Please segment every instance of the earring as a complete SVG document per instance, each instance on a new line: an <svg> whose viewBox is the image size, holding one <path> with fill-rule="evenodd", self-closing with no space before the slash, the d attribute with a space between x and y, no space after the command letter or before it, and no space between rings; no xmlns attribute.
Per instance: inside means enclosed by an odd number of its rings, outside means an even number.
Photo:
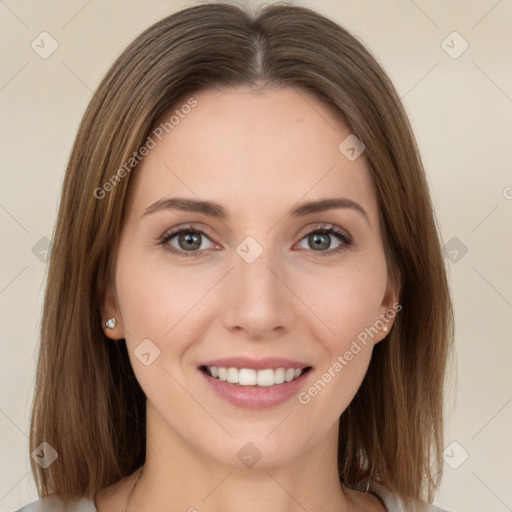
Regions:
<svg viewBox="0 0 512 512"><path fill-rule="evenodd" d="M385 326L383 326L382 330L385 332L389 331L388 330L388 328L386 324Z"/></svg>
<svg viewBox="0 0 512 512"><path fill-rule="evenodd" d="M109 330L113 330L114 329L116 325L116 321L114 317L112 317L105 323L105 327L111 329Z"/></svg>

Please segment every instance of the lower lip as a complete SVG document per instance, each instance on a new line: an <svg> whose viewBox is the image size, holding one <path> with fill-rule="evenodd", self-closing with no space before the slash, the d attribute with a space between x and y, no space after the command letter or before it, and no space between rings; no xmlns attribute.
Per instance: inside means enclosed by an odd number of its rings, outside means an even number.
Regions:
<svg viewBox="0 0 512 512"><path fill-rule="evenodd" d="M256 386L241 386L237 384L232 384L212 377L201 370L199 370L208 383L219 396L234 405L243 408L260 409L269 408L280 404L286 401L299 392L304 383L304 377L309 371L295 379L289 382L266 387Z"/></svg>

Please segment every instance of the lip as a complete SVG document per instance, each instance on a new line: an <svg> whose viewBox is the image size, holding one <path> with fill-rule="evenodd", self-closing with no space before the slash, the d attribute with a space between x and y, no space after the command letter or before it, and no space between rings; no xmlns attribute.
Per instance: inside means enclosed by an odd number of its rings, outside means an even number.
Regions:
<svg viewBox="0 0 512 512"><path fill-rule="evenodd" d="M268 357L257 359L241 356L239 357L217 359L204 362L198 365L198 369L203 366L229 367L254 369L256 370L286 368L303 369L312 365L284 358Z"/></svg>
<svg viewBox="0 0 512 512"><path fill-rule="evenodd" d="M217 395L233 405L243 408L256 409L264 409L276 406L288 400L293 396L297 394L304 385L304 378L311 372L309 371L292 381L268 387L252 386L241 386L237 384L233 384L213 378L206 373L200 370L201 375L205 378L209 386L215 391Z"/></svg>
<svg viewBox="0 0 512 512"><path fill-rule="evenodd" d="M197 366L199 372L213 391L221 398L231 404L241 408L252 409L264 409L276 406L287 401L292 397L297 395L305 384L305 380L313 369L311 365L288 359L271 357L256 359L245 357L236 357L234 358L225 358L207 361ZM248 368L255 370L285 368L303 369L310 368L296 379L281 384L265 387L253 385L249 386L241 386L216 379L203 370L205 366Z"/></svg>

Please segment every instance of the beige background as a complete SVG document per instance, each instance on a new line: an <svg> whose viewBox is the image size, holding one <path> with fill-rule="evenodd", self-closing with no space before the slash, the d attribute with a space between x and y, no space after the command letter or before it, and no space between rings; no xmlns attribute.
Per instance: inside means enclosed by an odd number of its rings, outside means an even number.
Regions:
<svg viewBox="0 0 512 512"><path fill-rule="evenodd" d="M309 0L295 3L310 6L338 21L364 41L393 80L413 124L427 170L444 243L466 245L467 254L451 252L452 261L447 261L456 314L456 356L447 403L452 411L446 426L446 457L444 482L435 503L455 512L512 511L512 380L511 376L512 342L510 323L512 316L512 163L510 146L512 141L511 0L446 1L379 0L349 1ZM0 0L0 46L2 55L0 71L0 229L1 234L0 293L1 331L0 386L0 511L9 511L38 498L30 474L27 436L46 266L44 259L45 238L51 238L66 163L79 121L99 81L122 49L146 27L176 10L194 3L177 1L76 0L30 1ZM58 42L58 49L45 60L30 45L45 30ZM449 56L463 49L464 40L449 35L456 30L470 46L457 59Z"/></svg>

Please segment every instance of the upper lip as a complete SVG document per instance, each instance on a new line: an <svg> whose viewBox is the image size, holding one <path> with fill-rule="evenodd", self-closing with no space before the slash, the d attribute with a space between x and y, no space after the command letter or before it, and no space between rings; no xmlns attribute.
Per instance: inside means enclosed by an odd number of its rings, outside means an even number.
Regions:
<svg viewBox="0 0 512 512"><path fill-rule="evenodd" d="M224 358L206 361L199 365L199 367L204 366L227 367L255 369L255 370L270 369L286 368L303 369L309 367L310 365L300 362L284 358L268 357L257 359L242 356L238 357Z"/></svg>

